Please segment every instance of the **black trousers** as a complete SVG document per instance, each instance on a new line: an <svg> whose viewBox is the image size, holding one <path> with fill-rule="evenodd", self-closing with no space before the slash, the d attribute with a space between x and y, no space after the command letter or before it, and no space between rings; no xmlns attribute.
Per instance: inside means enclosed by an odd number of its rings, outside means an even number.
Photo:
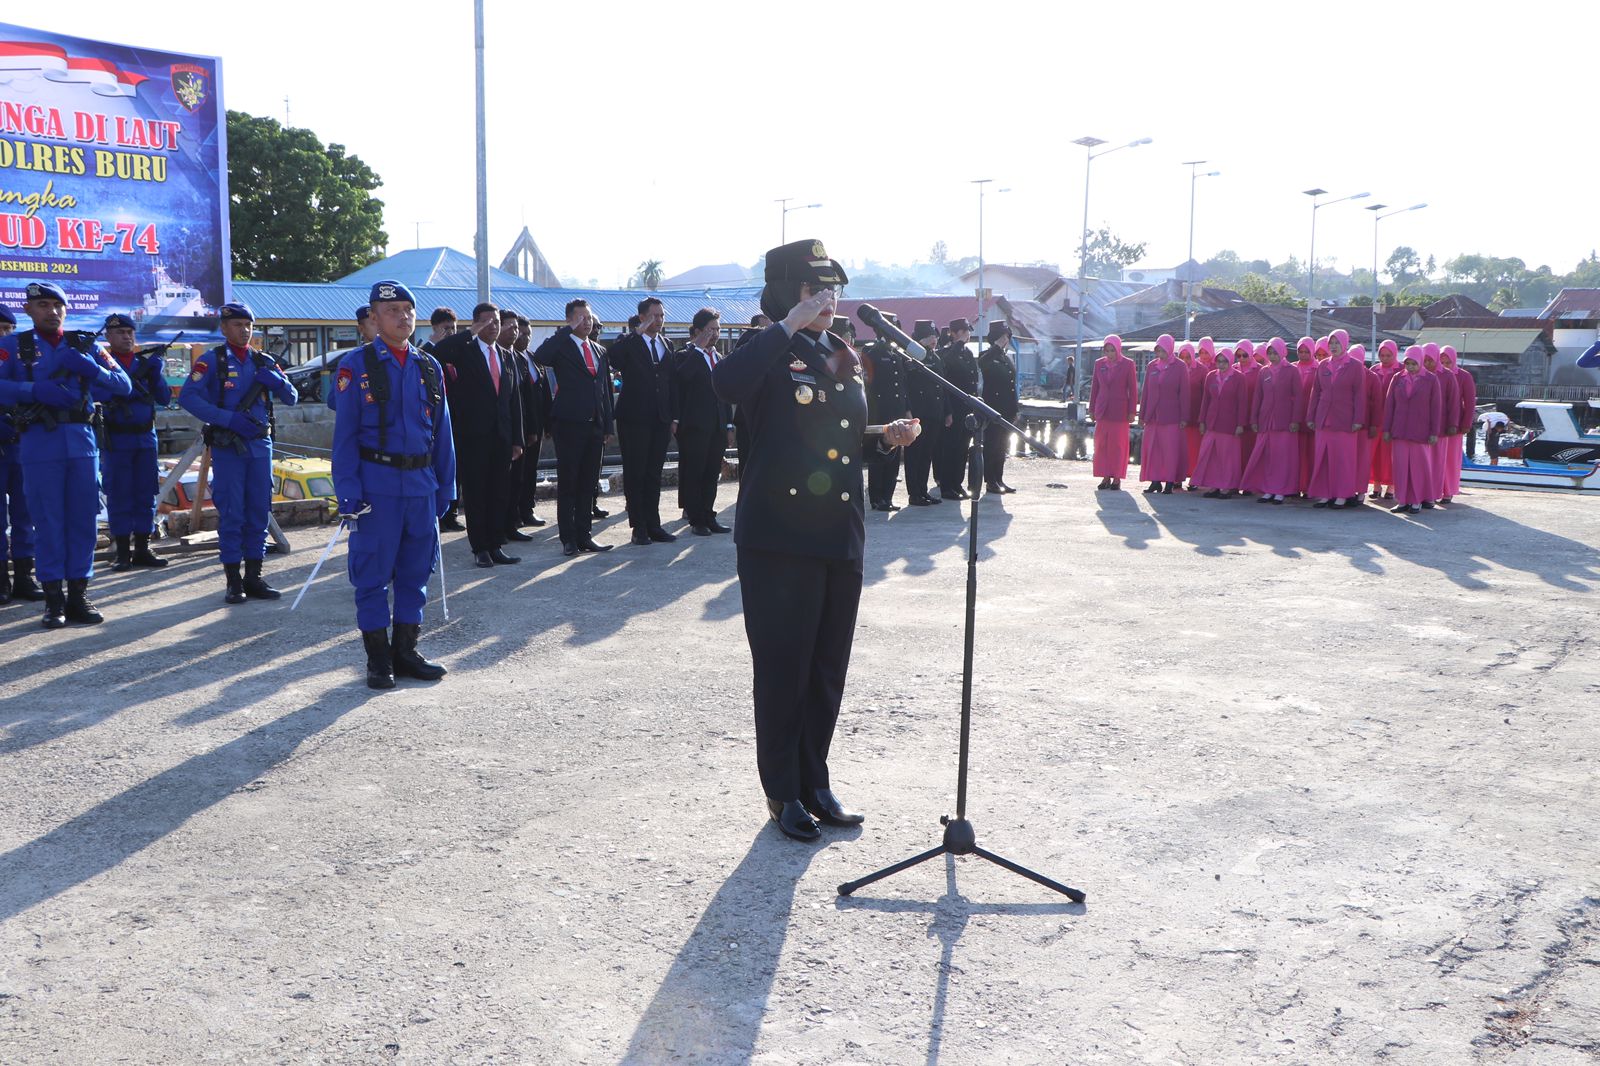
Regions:
<svg viewBox="0 0 1600 1066"><path fill-rule="evenodd" d="M867 476L869 500L874 503L891 503L899 477L902 449L896 448L886 454L880 451L873 442L867 447Z"/></svg>
<svg viewBox="0 0 1600 1066"><path fill-rule="evenodd" d="M809 790L831 787L827 761L846 679L863 579L860 561L824 559L739 548L736 556L746 630L752 658L757 767L765 796L780 801L796 799Z"/></svg>
<svg viewBox="0 0 1600 1066"><path fill-rule="evenodd" d="M582 544L591 538L595 487L601 466L604 433L599 423L592 421L555 420L553 434L557 463L557 513L559 537L564 544Z"/></svg>
<svg viewBox="0 0 1600 1066"><path fill-rule="evenodd" d="M630 527L636 532L646 532L661 527L660 500L662 476L670 435L670 425L655 420L618 422L617 431L623 466L624 492Z"/></svg>
<svg viewBox="0 0 1600 1066"><path fill-rule="evenodd" d="M934 461L937 456L945 428L942 424L942 416L935 416L921 421L922 432L916 441L905 449L905 477L908 494L914 500L928 495L929 479Z"/></svg>
<svg viewBox="0 0 1600 1066"><path fill-rule="evenodd" d="M991 423L985 426L983 435L984 481L987 485L1002 482L1008 447L1010 443L1011 431L1008 427Z"/></svg>
<svg viewBox="0 0 1600 1066"><path fill-rule="evenodd" d="M504 545L509 522L513 520L510 445L496 438L463 438L457 442L457 479L462 509L467 523L469 545L473 552L489 551Z"/></svg>
<svg viewBox="0 0 1600 1066"><path fill-rule="evenodd" d="M934 477L941 489L962 487L967 479L967 466L972 434L965 424L962 416L959 412L952 425L945 428L940 441L940 449L934 463Z"/></svg>
<svg viewBox="0 0 1600 1066"><path fill-rule="evenodd" d="M523 524L523 519L533 514L537 498L538 464L543 442L543 436L535 436L525 448L523 456L512 463L512 481L515 491L515 502L513 526Z"/></svg>
<svg viewBox="0 0 1600 1066"><path fill-rule="evenodd" d="M678 436L678 500L692 525L706 525L715 518L717 496L726 441L726 431L720 428L708 429L680 425Z"/></svg>

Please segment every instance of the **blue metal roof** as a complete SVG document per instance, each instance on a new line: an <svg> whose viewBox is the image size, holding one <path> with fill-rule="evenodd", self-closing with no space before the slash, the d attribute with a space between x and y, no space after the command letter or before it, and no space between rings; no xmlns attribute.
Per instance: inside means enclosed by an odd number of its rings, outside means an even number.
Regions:
<svg viewBox="0 0 1600 1066"><path fill-rule="evenodd" d="M660 292L652 294L639 290L492 288L490 298L498 307L512 309L534 322L550 325L563 323L567 301L584 297L603 324L619 325L635 314L639 300L651 294L662 301L667 323L688 324L698 310L709 305L720 311L727 326L737 326L759 312L759 286L694 292ZM353 322L356 307L367 303L371 284L234 281L233 298L246 302L260 321L308 321L347 324ZM408 284L416 297L419 318L425 318L436 307L449 306L465 321L478 299L475 282L469 287L440 287Z"/></svg>
<svg viewBox="0 0 1600 1066"><path fill-rule="evenodd" d="M399 252L339 279L337 284L369 287L376 282L386 280L398 281L413 289L420 287L463 288L477 289L477 265L472 256L448 247L433 247ZM514 288L523 289L540 288L514 274L491 266L489 270L490 286L497 290Z"/></svg>

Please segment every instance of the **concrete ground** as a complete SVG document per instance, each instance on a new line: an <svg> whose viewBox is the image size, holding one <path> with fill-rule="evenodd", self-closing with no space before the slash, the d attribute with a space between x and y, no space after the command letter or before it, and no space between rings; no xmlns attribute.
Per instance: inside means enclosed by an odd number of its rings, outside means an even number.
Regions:
<svg viewBox="0 0 1600 1066"><path fill-rule="evenodd" d="M1596 500L1482 491L1421 519L1095 490L1084 464L1013 462L1018 495L983 501L970 814L982 845L1087 891L1082 907L976 858L934 860L841 900L834 886L934 844L954 799L967 529L956 504L870 516L867 585L833 763L836 789L870 820L811 847L783 839L766 820L754 771L748 671L731 537L633 549L615 517L597 535L617 551L564 560L546 527L517 567L475 570L459 534L446 541L452 622L430 603L423 646L452 669L445 682L373 694L364 687L341 546L303 604L225 605L214 555L187 555L165 571L96 579L106 625L45 633L33 604L0 608L0 1063L1492 1063L1573 1066L1600 1058L1600 920ZM268 565L291 593L320 552L326 530L290 531L297 551Z"/></svg>

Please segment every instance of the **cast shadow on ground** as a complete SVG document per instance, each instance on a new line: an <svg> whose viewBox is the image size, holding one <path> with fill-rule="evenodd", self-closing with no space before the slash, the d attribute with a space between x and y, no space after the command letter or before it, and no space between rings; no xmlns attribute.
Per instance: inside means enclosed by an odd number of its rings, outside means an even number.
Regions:
<svg viewBox="0 0 1600 1066"><path fill-rule="evenodd" d="M787 935L796 886L822 848L789 842L770 821L756 836L747 854L724 882L688 936L635 1028L621 1062L640 1066L669 1061L701 1062L750 1061L758 1037L774 978Z"/></svg>
<svg viewBox="0 0 1600 1066"><path fill-rule="evenodd" d="M945 894L932 902L840 895L835 904L839 910L862 910L892 914L927 913L932 916L927 935L940 941L941 955L937 969L937 978L930 1014L928 1043L925 1064L933 1066L939 1062L946 1030L949 986L955 948L972 915L1083 915L1087 913L1086 905L1064 901L1021 904L974 904L959 892L956 882L956 856L945 853ZM994 869L980 860L976 867ZM1014 876L997 870L998 876Z"/></svg>
<svg viewBox="0 0 1600 1066"><path fill-rule="evenodd" d="M120 793L31 842L0 856L0 923L108 871L291 757L303 742L328 728L375 693L362 689L354 689L304 707L258 727L210 751L191 758Z"/></svg>

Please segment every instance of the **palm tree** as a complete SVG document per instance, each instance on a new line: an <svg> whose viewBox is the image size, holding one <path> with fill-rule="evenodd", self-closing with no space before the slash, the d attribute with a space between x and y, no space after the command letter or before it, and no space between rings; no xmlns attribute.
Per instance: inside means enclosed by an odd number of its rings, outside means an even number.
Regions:
<svg viewBox="0 0 1600 1066"><path fill-rule="evenodd" d="M632 282L632 287L641 288L653 291L658 288L663 276L662 261L653 259L648 259L640 263Z"/></svg>

